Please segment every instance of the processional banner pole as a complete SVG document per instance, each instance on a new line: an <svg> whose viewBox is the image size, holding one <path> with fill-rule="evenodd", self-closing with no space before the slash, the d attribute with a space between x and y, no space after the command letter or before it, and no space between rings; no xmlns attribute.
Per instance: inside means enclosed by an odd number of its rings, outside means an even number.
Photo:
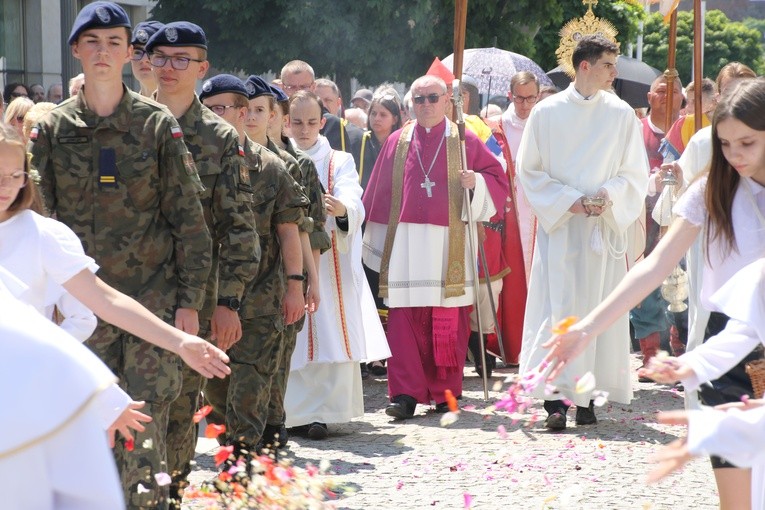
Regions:
<svg viewBox="0 0 765 510"><path fill-rule="evenodd" d="M694 17L694 44L693 51L694 73L694 109L695 113L694 118L695 123L694 130L697 131L702 128L701 97L702 88L701 84L703 72L702 51L703 38L702 36L703 32L702 28L703 16L701 0L694 0L694 5L693 9Z"/></svg>

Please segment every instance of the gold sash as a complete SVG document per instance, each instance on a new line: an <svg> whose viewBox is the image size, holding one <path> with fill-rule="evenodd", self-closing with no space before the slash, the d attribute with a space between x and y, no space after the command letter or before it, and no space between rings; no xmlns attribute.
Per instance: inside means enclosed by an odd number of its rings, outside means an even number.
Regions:
<svg viewBox="0 0 765 510"><path fill-rule="evenodd" d="M447 266L445 278L445 297L449 298L465 295L465 227L461 215L464 193L460 181L461 150L457 127L453 122L446 142L447 170L448 179L449 229ZM401 209L404 168L410 145L409 136L416 123L413 122L405 126L398 141L393 165L391 206L381 262L379 289L379 295L384 298L388 298L388 288L389 266L393 243L399 220Z"/></svg>

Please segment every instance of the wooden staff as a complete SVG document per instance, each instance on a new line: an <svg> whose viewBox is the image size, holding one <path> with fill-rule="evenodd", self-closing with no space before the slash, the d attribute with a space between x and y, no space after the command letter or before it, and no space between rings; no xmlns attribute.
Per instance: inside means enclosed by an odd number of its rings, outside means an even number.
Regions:
<svg viewBox="0 0 765 510"><path fill-rule="evenodd" d="M694 5L693 9L694 15L694 46L693 51L694 73L694 109L695 113L694 118L695 124L694 131L700 130L702 126L701 98L702 88L701 86L703 66L702 57L702 23L701 0L694 0Z"/></svg>
<svg viewBox="0 0 765 510"><path fill-rule="evenodd" d="M667 61L667 68L664 73L667 85L667 97L666 101L667 106L666 115L666 132L668 133L673 123L673 106L674 84L679 75L675 68L677 36L677 8L671 13L669 32L668 56ZM700 88L700 83L696 83L696 87Z"/></svg>

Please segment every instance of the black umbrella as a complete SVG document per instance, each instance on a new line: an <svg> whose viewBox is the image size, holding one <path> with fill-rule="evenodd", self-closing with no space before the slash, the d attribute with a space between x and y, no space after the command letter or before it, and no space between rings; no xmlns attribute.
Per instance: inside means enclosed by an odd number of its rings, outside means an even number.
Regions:
<svg viewBox="0 0 765 510"><path fill-rule="evenodd" d="M616 94L634 108L648 107L647 95L654 80L663 73L658 70L636 59L620 55L617 59L617 67L618 75L613 85ZM546 73L557 87L563 89L567 87L571 81L569 77L560 66Z"/></svg>

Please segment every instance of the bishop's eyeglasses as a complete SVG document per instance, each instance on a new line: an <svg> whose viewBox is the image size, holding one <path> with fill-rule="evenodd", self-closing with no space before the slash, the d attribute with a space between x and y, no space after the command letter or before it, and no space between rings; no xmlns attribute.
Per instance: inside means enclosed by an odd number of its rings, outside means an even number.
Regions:
<svg viewBox="0 0 765 510"><path fill-rule="evenodd" d="M420 105L425 104L426 100L431 104L435 104L444 94L430 93L432 94L415 96L412 99L414 103Z"/></svg>

